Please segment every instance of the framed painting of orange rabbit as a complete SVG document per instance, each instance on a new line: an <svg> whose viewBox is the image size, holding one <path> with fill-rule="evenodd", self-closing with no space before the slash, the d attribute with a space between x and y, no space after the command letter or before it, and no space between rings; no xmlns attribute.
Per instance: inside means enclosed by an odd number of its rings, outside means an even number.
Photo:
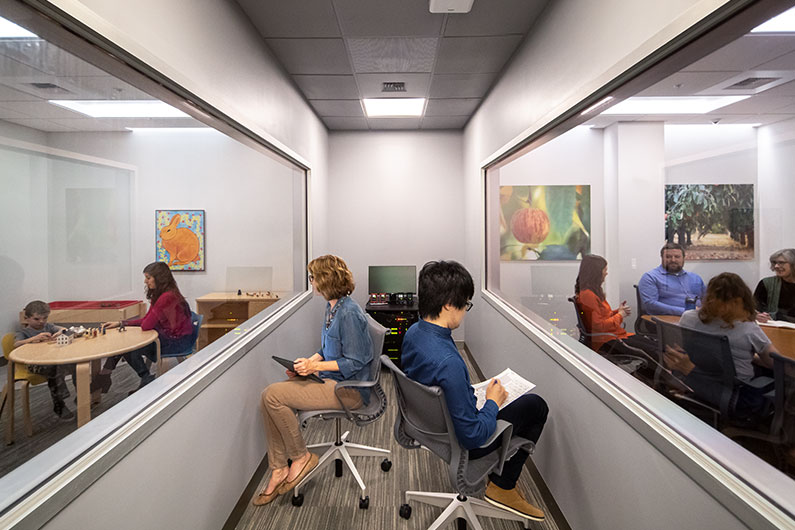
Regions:
<svg viewBox="0 0 795 530"><path fill-rule="evenodd" d="M156 210L156 223L155 227L156 247L156 260L167 263L171 271L205 271L205 210Z"/></svg>

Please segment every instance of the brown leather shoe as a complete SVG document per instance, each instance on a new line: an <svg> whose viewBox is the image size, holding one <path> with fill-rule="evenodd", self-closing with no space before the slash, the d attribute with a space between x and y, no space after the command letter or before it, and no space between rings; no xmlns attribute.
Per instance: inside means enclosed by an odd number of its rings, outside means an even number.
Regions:
<svg viewBox="0 0 795 530"><path fill-rule="evenodd" d="M485 500L492 504L522 517L535 521L542 521L546 518L544 512L538 508L527 502L517 488L506 490L501 488L490 482L486 489L485 496Z"/></svg>
<svg viewBox="0 0 795 530"><path fill-rule="evenodd" d="M314 453L310 453L310 458L308 459L300 473L291 481L285 481L278 487L279 494L284 494L290 491L313 469L318 465L319 457Z"/></svg>
<svg viewBox="0 0 795 530"><path fill-rule="evenodd" d="M259 493L257 497L252 501L253 505L258 506L266 505L271 502L277 497L279 496L279 491L280 483L272 492L268 494L264 493L264 490Z"/></svg>

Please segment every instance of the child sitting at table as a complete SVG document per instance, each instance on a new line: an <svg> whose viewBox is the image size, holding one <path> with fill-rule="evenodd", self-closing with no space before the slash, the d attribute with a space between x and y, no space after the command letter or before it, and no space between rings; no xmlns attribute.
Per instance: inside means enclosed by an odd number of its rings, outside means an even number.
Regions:
<svg viewBox="0 0 795 530"><path fill-rule="evenodd" d="M15 332L14 348L27 344L49 341L61 334L65 328L48 323L50 308L48 304L42 301L36 300L27 304L24 309L23 325L19 326ZM74 413L65 405L65 399L69 397L70 393L66 385L65 379L66 373L72 373L74 383L74 365L27 365L28 372L46 377L54 407L54 413L64 421L74 419Z"/></svg>

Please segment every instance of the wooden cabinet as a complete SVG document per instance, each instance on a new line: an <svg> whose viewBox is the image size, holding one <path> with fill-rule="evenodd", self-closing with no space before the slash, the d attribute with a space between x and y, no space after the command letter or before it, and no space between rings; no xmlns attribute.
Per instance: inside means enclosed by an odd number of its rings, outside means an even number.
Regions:
<svg viewBox="0 0 795 530"><path fill-rule="evenodd" d="M245 294L238 295L233 292L213 292L196 299L197 312L203 316L203 322L199 332L198 344L199 350L214 341L279 300L279 296L273 293Z"/></svg>

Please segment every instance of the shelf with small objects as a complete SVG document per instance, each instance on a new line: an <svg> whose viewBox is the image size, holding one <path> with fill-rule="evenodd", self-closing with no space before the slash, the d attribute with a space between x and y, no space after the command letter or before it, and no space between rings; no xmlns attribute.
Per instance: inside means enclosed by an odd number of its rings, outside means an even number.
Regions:
<svg viewBox="0 0 795 530"><path fill-rule="evenodd" d="M215 292L204 295L196 299L197 313L203 316L203 322L199 331L198 348L200 349L213 342L280 299L279 295L270 291L245 292L240 290L236 292Z"/></svg>

